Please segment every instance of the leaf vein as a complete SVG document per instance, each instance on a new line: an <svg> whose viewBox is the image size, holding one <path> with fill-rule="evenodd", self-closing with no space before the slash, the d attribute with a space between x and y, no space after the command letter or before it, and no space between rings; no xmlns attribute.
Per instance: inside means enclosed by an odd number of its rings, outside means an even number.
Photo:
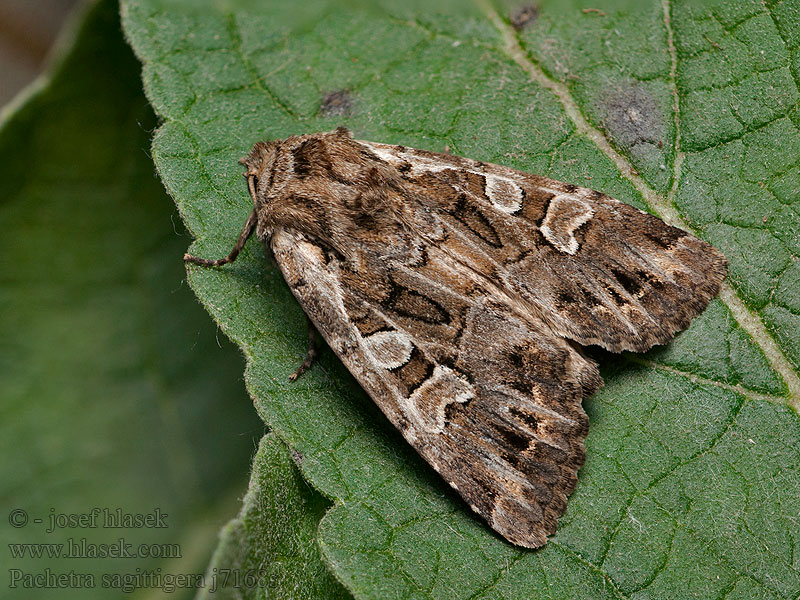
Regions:
<svg viewBox="0 0 800 600"><path fill-rule="evenodd" d="M510 26L504 23L488 0L475 0L503 37L505 51L534 81L554 94L578 130L595 144L618 168L622 176L628 179L642 196L648 206L666 221L685 230L691 230L674 206L666 201L637 173L627 158L614 149L608 138L600 130L589 124L566 85L549 77L531 55L523 50L515 33ZM790 394L785 402L800 412L800 376L794 371L790 362L759 316L754 315L728 283L723 283L720 298L725 302L740 325L762 349L771 366L785 381Z"/></svg>

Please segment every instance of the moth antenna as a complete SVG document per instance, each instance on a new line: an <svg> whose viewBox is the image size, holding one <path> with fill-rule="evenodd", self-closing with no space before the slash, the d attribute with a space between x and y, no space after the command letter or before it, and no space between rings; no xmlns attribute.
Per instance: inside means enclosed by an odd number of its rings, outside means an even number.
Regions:
<svg viewBox="0 0 800 600"><path fill-rule="evenodd" d="M220 266L234 261L255 229L257 222L257 214L255 208L246 221L237 241L229 255L221 259L213 260L201 258L187 253L184 256L184 261L204 266Z"/></svg>

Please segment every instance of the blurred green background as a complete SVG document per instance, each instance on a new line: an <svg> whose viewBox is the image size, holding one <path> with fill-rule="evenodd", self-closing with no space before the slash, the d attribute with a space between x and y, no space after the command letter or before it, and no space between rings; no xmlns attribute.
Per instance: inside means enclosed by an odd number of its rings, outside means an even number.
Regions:
<svg viewBox="0 0 800 600"><path fill-rule="evenodd" d="M149 158L150 136L157 122L141 90L140 67L120 33L116 2L104 2L73 20L61 46L76 38L77 46L57 54L51 73L4 111L0 140L0 381L0 451L0 482L3 579L0 598L62 598L167 597L154 585L132 594L103 587L103 574L129 574L140 581L150 573L204 573L221 526L236 513L247 485L250 461L264 430L243 387L241 354L215 327L186 284L182 255L190 242ZM95 509L141 514L166 513L159 528L138 527L118 529L62 527L48 533L51 515L91 513ZM96 586L64 589L25 589L26 576L51 572L94 575ZM135 557L97 559L65 557L70 545L103 551L92 543L118 545L121 538ZM6 18L14 3L4 3L0 9L3 58L13 19ZM39 3L43 18L28 21L53 28L48 20L63 3ZM40 35L24 28L11 36L17 40ZM193 588L171 592L169 598L193 597ZM29 74L36 64L20 62L20 71ZM18 4L19 14L36 6ZM43 587L61 586L51 578Z"/></svg>

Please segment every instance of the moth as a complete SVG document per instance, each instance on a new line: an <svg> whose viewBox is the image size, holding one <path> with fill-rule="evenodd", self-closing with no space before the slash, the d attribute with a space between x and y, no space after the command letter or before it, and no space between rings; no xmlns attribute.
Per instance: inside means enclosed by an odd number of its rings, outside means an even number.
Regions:
<svg viewBox="0 0 800 600"><path fill-rule="evenodd" d="M588 420L581 402L603 384L597 365L581 349L594 344L613 352L641 352L671 339L718 294L728 263L713 246L644 212L599 192L489 163L407 147L355 140L346 128L256 144L242 162L254 206L231 253L223 259L209 260L186 254L186 261L210 267L232 262L253 233L269 246L288 284L315 327L396 428L418 452L492 528L513 544L533 548L542 546L555 531L584 459ZM312 363L314 342L296 375Z"/></svg>

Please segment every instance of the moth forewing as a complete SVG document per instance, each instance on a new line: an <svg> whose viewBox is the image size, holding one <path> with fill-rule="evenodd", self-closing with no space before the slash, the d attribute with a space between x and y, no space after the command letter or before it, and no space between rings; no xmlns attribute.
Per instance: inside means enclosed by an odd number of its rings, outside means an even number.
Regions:
<svg viewBox="0 0 800 600"><path fill-rule="evenodd" d="M709 244L654 217L593 190L462 157L353 139L345 128L333 132L304 135L256 145L245 160L254 209L229 257L214 262L187 255L185 260L207 266L231 262L254 230L271 248L287 282L313 324L405 439L494 529L514 544L533 548L543 545L556 528L583 461L588 422L581 401L603 384L596 365L575 346L595 344L613 351L641 351L672 338L718 294L728 261Z"/></svg>

